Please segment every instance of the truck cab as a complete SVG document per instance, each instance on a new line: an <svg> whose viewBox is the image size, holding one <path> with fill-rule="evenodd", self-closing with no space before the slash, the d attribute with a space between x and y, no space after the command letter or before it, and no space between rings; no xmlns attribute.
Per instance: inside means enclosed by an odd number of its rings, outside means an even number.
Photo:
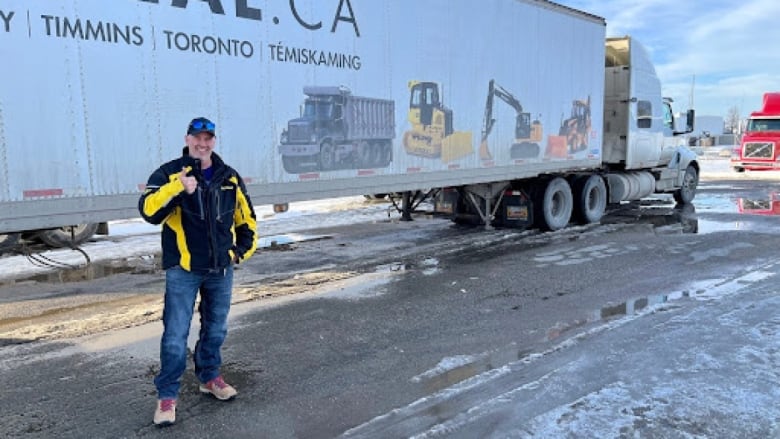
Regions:
<svg viewBox="0 0 780 439"><path fill-rule="evenodd" d="M345 129L343 115L344 96L350 94L348 89L341 87L304 87L304 93L307 97L304 102L300 117L289 121L287 129L283 130L280 140L282 144L300 143L317 145L323 137L330 137L343 138Z"/></svg>
<svg viewBox="0 0 780 439"><path fill-rule="evenodd" d="M667 165L672 162L675 153L683 153L690 158L696 155L685 146L685 140L682 135L693 131L694 111L690 110L686 113L686 129L682 131L675 131L676 123L671 99L662 97L661 84L649 56L642 45L628 37L607 38L606 49L605 96L604 109L604 162L613 166L625 169L639 169Z"/></svg>
<svg viewBox="0 0 780 439"><path fill-rule="evenodd" d="M780 142L780 92L764 94L762 110L751 113L747 122L745 131L742 137L739 148L732 153L731 166L735 171L740 172L747 170L780 170L780 154L777 147Z"/></svg>
<svg viewBox="0 0 780 439"><path fill-rule="evenodd" d="M662 97L660 81L648 54L642 45L629 37L607 38L605 56L605 90L602 161L609 171L615 171L607 175L610 192L610 202L646 196L654 192L673 192L678 202L690 202L698 180L699 167L695 153L687 147L684 135L693 131L694 111L689 109L685 114L685 130L676 131L676 123L671 99ZM681 192L680 187L688 189Z"/></svg>

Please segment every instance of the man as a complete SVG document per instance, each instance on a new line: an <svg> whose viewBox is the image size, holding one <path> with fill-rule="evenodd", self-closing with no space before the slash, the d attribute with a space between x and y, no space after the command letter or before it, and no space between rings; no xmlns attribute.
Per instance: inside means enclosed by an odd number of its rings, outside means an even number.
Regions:
<svg viewBox="0 0 780 439"><path fill-rule="evenodd" d="M175 422L176 401L187 358L187 340L197 294L201 293L199 310L201 327L193 357L196 375L201 383L199 390L220 400L231 400L238 392L224 381L219 372L221 364L220 350L227 333L227 317L231 302L233 266L253 255L257 242L255 213L241 177L213 151L216 141L215 124L207 119L199 116L188 125L182 157L164 164L151 175L139 202L139 210L144 219L153 224L162 224L162 265L166 272L166 283L163 316L164 329L160 349L161 369L154 381L159 396L153 424L169 425Z"/></svg>

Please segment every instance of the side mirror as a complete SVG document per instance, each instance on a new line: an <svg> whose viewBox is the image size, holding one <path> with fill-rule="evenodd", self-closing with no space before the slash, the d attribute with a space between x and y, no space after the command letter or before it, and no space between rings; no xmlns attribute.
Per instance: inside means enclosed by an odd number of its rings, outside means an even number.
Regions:
<svg viewBox="0 0 780 439"><path fill-rule="evenodd" d="M695 116L695 110L690 108L687 112L686 125L686 132L688 133L693 132L694 128Z"/></svg>
<svg viewBox="0 0 780 439"><path fill-rule="evenodd" d="M695 109L689 109L686 114L686 127L685 131L673 131L674 136L678 135L687 134L693 132L694 128L695 118Z"/></svg>

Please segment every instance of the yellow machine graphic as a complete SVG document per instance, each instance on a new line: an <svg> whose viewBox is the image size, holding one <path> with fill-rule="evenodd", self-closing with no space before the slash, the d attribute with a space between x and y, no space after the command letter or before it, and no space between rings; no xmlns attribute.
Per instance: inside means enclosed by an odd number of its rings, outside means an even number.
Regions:
<svg viewBox="0 0 780 439"><path fill-rule="evenodd" d="M588 148L589 136L591 129L590 96L585 100L573 100L572 105L571 116L562 121L561 127L558 135L565 136L568 152L573 153L585 150Z"/></svg>
<svg viewBox="0 0 780 439"><path fill-rule="evenodd" d="M521 104L517 98L501 86L491 79L489 86L486 102L482 133L479 151L480 159L485 160L492 159L487 140L496 121L493 117L493 109L494 97L498 97L516 111L515 128L515 140L511 146L510 155L512 159L521 159L538 158L540 153L540 143L542 139L542 124L537 120L531 121L530 113L524 112Z"/></svg>
<svg viewBox="0 0 780 439"><path fill-rule="evenodd" d="M410 81L408 85L410 90L410 99L408 119L411 124L411 129L403 134L403 145L408 154L432 158L439 158L444 162L449 162L473 153L473 137L471 132L454 131L452 110L444 106L440 98L438 84L433 82Z"/></svg>

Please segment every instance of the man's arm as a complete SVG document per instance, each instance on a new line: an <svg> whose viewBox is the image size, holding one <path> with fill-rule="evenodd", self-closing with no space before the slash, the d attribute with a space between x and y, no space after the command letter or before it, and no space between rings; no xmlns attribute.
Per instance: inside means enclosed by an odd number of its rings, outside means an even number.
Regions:
<svg viewBox="0 0 780 439"><path fill-rule="evenodd" d="M241 177L237 174L230 179L237 183L236 206L234 213L234 226L236 239L234 252L237 257L236 262L247 259L255 252L257 245L257 226L256 217L251 200Z"/></svg>
<svg viewBox="0 0 780 439"><path fill-rule="evenodd" d="M147 183L145 190L139 200L138 208L141 215L148 222L154 224L159 224L163 222L178 205L178 196L185 188L177 172L166 176L161 167L151 175Z"/></svg>

